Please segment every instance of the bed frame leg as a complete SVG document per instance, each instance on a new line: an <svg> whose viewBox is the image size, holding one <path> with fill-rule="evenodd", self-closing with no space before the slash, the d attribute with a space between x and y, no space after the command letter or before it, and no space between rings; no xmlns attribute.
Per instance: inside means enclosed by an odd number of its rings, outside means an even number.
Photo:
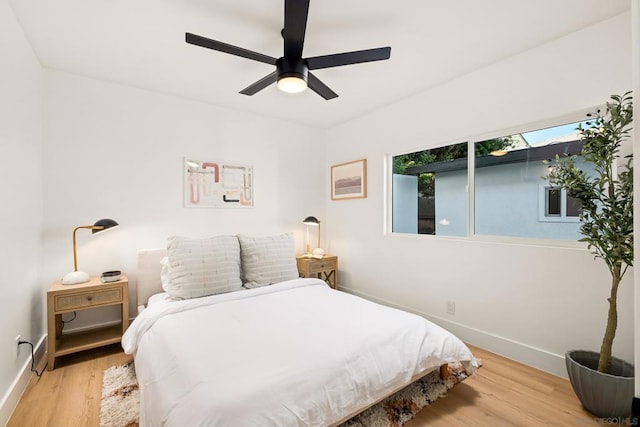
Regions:
<svg viewBox="0 0 640 427"><path fill-rule="evenodd" d="M444 363L446 364L441 365L440 368L440 377L443 381L447 379L449 375L448 364Z"/></svg>

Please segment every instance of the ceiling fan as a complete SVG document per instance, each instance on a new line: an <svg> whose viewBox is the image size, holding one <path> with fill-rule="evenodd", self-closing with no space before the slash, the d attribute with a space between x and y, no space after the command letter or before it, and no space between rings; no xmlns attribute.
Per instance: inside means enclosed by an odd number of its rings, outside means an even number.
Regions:
<svg viewBox="0 0 640 427"><path fill-rule="evenodd" d="M335 99L338 95L309 71L339 66L390 59L391 47L386 47L306 58L302 58L302 54L308 15L309 0L285 0L284 27L281 33L284 40L284 56L277 58L186 32L186 42L195 45L219 51L276 66L276 70L240 91L241 94L251 96L273 83L277 82L278 88L286 92L293 93L304 91L307 86L326 100Z"/></svg>

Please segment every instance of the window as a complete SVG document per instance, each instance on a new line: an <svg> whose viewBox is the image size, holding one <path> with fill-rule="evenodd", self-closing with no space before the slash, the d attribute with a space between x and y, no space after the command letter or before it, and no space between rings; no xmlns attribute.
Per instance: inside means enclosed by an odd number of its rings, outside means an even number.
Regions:
<svg viewBox="0 0 640 427"><path fill-rule="evenodd" d="M579 220L579 216L582 210L582 205L579 199L573 197L565 192L566 196L566 201L564 204L566 208L566 212L565 216L571 218L575 218Z"/></svg>
<svg viewBox="0 0 640 427"><path fill-rule="evenodd" d="M561 189L550 187L544 187L545 196L545 217L561 217Z"/></svg>
<svg viewBox="0 0 640 427"><path fill-rule="evenodd" d="M568 155L578 156L574 162L588 174L591 167L579 157L582 148L577 125L588 126L587 122L575 122L568 124L500 137L473 141L393 156L391 232L451 236L477 235L574 240L580 239L579 227L580 203L561 188L554 188L545 178L549 169L547 160ZM474 153L470 164L468 157L469 152ZM472 227L469 231L469 218L473 218ZM469 195L467 188L474 190Z"/></svg>
<svg viewBox="0 0 640 427"><path fill-rule="evenodd" d="M398 233L410 233L455 236L467 236L467 159L468 143L461 143L395 156L393 158L393 168L392 191L393 198L392 231Z"/></svg>
<svg viewBox="0 0 640 427"><path fill-rule="evenodd" d="M580 204L573 198L568 196L564 189L552 187L544 177L548 174L549 165L544 161L569 155L579 155L582 149L577 122L520 134L514 134L499 138L475 143L474 204L475 234L482 235L575 240L580 239L579 226ZM575 163L585 170L586 164L578 158Z"/></svg>
<svg viewBox="0 0 640 427"><path fill-rule="evenodd" d="M540 209L539 220L549 222L578 222L581 209L581 204L579 200L571 196L563 189L546 185L540 185L540 197L544 199L539 203Z"/></svg>

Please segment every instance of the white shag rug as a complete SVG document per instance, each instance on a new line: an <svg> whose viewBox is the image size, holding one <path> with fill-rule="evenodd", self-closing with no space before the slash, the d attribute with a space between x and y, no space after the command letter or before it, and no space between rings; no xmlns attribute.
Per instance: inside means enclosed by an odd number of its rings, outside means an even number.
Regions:
<svg viewBox="0 0 640 427"><path fill-rule="evenodd" d="M469 376L462 365L458 362L449 364L449 374L446 380L441 380L439 370L434 371L390 396L344 423L341 427L400 427L410 420L422 409L440 397L444 397L449 389ZM139 391L133 362L127 364L112 367L105 370L104 374L100 418L100 427L139 427Z"/></svg>
<svg viewBox="0 0 640 427"><path fill-rule="evenodd" d="M100 415L100 427L138 427L139 409L139 391L133 362L127 364L110 367L104 371Z"/></svg>

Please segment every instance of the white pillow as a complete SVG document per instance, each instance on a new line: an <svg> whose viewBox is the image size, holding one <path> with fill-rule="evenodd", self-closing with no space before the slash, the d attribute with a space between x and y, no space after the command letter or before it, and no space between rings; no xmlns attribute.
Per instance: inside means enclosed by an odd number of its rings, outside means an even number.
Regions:
<svg viewBox="0 0 640 427"><path fill-rule="evenodd" d="M295 243L292 232L280 235L263 237L250 237L238 234L238 239L240 243L243 281L245 288L254 288L297 278L299 277L295 255Z"/></svg>
<svg viewBox="0 0 640 427"><path fill-rule="evenodd" d="M168 287L169 287L169 273L170 269L169 260L167 256L166 256L162 258L160 262L161 266L161 275L160 273L162 287L165 292L166 292Z"/></svg>
<svg viewBox="0 0 640 427"><path fill-rule="evenodd" d="M197 239L178 236L168 237L167 250L169 269L168 276L169 280L165 291L174 299L185 299L241 290L242 284L240 277L240 250L238 240L235 236L219 236L202 239Z"/></svg>

